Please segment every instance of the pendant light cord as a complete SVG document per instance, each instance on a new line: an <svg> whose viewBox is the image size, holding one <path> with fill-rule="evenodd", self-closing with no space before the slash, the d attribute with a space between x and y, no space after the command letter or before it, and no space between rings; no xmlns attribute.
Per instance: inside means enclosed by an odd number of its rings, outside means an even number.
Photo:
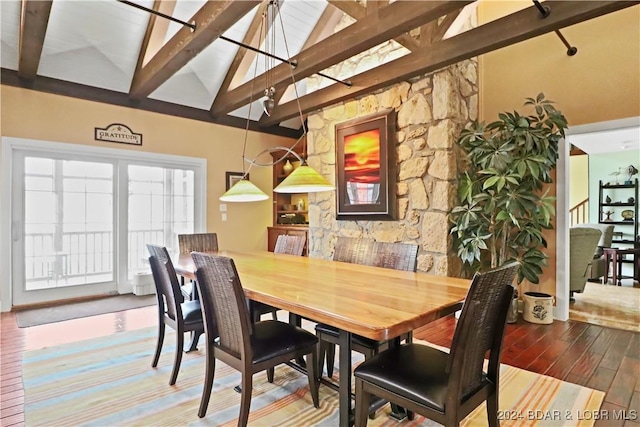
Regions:
<svg viewBox="0 0 640 427"><path fill-rule="evenodd" d="M297 158L302 164L306 164L306 158L301 157L298 153L294 151L300 142L307 134L307 128L303 117L296 81L293 72L293 65L289 68L300 120L302 125L303 133L291 147L283 147L281 146L268 148L256 155L254 159L247 159L246 152L247 138L253 100L253 94L257 72L257 67L258 61L256 58L254 69L254 78L252 82L251 94L242 157L249 165L245 172L245 166L243 161L243 179L248 174L252 166L266 167L275 165L291 155ZM270 53L275 54L275 27L276 15L279 17L286 57L290 59L290 54L283 24L282 15L279 10L279 4L278 0L271 0L271 7L266 9L263 13L260 34L263 40L266 48L273 49ZM271 73L273 60L270 55L265 55L265 73L266 91L270 89ZM261 163L256 160L265 153L270 153L281 150L285 152L276 160L265 163ZM264 21L271 20L271 42L267 39L266 28L268 27ZM270 59L272 64L268 64Z"/></svg>

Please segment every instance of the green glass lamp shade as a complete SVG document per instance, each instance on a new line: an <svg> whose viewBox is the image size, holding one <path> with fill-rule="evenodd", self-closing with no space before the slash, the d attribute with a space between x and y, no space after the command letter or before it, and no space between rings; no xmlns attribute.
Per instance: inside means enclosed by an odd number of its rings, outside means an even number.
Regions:
<svg viewBox="0 0 640 427"><path fill-rule="evenodd" d="M242 179L235 184L219 198L220 201L229 202L249 202L260 201L269 199L269 196L248 180Z"/></svg>
<svg viewBox="0 0 640 427"><path fill-rule="evenodd" d="M305 164L298 167L283 180L273 191L279 193L305 193L327 191L335 190L335 188L328 180L306 164Z"/></svg>

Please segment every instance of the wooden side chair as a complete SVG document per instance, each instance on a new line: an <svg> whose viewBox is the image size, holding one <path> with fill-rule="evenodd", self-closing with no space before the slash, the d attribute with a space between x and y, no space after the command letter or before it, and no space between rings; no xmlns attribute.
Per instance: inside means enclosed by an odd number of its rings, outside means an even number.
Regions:
<svg viewBox="0 0 640 427"><path fill-rule="evenodd" d="M417 271L417 261L418 245L398 243L374 242L374 250L369 265L398 270L409 271Z"/></svg>
<svg viewBox="0 0 640 427"><path fill-rule="evenodd" d="M279 253L299 256L303 255L306 238L302 235L279 235L274 249L274 253ZM271 313L273 320L277 320L277 309L269 305L260 302L250 301L250 311L254 322L260 321L261 316L264 314Z"/></svg>
<svg viewBox="0 0 640 427"><path fill-rule="evenodd" d="M191 234L179 234L178 237L179 252L182 254L189 254L194 251L201 252L216 252L219 250L218 245L217 233L193 233ZM185 298L190 300L194 300L198 299L197 294L194 292L195 288L192 282L186 284L183 276L181 279L181 291Z"/></svg>
<svg viewBox="0 0 640 427"><path fill-rule="evenodd" d="M349 237L339 236L336 242L334 251L333 260L343 262L365 265L370 265L370 261L373 255L374 247L374 241L372 240Z"/></svg>
<svg viewBox="0 0 640 427"><path fill-rule="evenodd" d="M334 254L334 260L381 267L385 268L415 272L417 268L417 260L418 246L413 244L376 242L372 240L339 237ZM316 326L316 334L320 341L319 364L318 371L321 375L326 358L327 376L333 376L335 357L335 349L339 342L339 329L319 322ZM366 360L389 346L389 341L378 341L357 335L352 335L352 349L364 355ZM412 337L410 333L399 338L409 343Z"/></svg>
<svg viewBox="0 0 640 427"><path fill-rule="evenodd" d="M285 235L283 234L278 236L273 253L291 254L289 255L303 256L304 248L306 241L305 235Z"/></svg>
<svg viewBox="0 0 640 427"><path fill-rule="evenodd" d="M498 406L499 372L502 346L507 314L513 292L512 284L518 268L518 263L511 263L497 269L474 276L457 325L449 353L432 347L413 343L389 349L365 361L354 370L356 399L355 407L356 415L355 426L360 427L366 426L370 398L374 395L406 408L411 419L414 411L447 427L456 426L482 402L487 401L488 426L495 427L499 425L497 414ZM489 357L487 371L483 367L486 353Z"/></svg>
<svg viewBox="0 0 640 427"><path fill-rule="evenodd" d="M192 331L192 342L188 351L197 350L197 343L200 336L204 331L204 325L199 301L184 301L173 265L166 247L149 244L147 246L150 255L149 260L156 290L158 310L159 330L156 349L151 366L156 367L159 359L164 339L166 325L176 330L176 343L175 358L172 372L169 383L171 385L175 384L178 374L181 362L184 343L184 333Z"/></svg>
<svg viewBox="0 0 640 427"><path fill-rule="evenodd" d="M216 233L196 233L192 234L179 234L178 239L179 249L180 253L190 253L194 251L201 252L213 252L218 251L218 241Z"/></svg>
<svg viewBox="0 0 640 427"><path fill-rule="evenodd" d="M210 398L215 372L215 359L218 359L242 373L240 410L238 426L247 426L251 400L253 374L266 369L268 382L273 382L275 366L306 355L310 356L307 372L311 398L315 407L319 408L318 380L314 369L317 364L317 337L302 328L283 322L270 320L252 323L249 314L239 276L232 258L196 252L192 254L196 270L196 282L201 300L207 345L205 382L198 414L201 418L205 416Z"/></svg>

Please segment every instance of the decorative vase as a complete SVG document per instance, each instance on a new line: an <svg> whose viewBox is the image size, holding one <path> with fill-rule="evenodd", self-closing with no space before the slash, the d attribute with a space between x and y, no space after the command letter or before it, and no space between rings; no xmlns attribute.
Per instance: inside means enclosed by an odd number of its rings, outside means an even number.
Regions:
<svg viewBox="0 0 640 427"><path fill-rule="evenodd" d="M289 160L287 160L282 169L283 169L284 174L287 175L293 170L293 166Z"/></svg>
<svg viewBox="0 0 640 427"><path fill-rule="evenodd" d="M539 292L525 292L523 295L524 304L523 315L523 319L531 323L542 324L551 324L553 321L553 307L554 297L548 294Z"/></svg>

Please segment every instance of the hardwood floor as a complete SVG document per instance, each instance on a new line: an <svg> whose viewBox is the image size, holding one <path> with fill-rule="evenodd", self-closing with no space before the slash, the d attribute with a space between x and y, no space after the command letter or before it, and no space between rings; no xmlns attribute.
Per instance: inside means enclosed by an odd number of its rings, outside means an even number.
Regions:
<svg viewBox="0 0 640 427"><path fill-rule="evenodd" d="M570 320L566 322L555 321L552 325L534 325L520 319L517 324L508 324L504 342L502 362L513 366L606 392L602 409L612 414L614 410L619 414L623 413L633 420L619 420L603 419L596 422L596 426L618 427L616 426L640 427L640 333L616 329ZM417 331L414 336L442 346L449 346L455 326L455 319L450 316Z"/></svg>
<svg viewBox="0 0 640 427"><path fill-rule="evenodd" d="M600 390L606 393L602 409L613 415L614 410L634 420L623 420L601 419L596 422L597 427L640 427L640 333L615 329L576 321L556 322L550 325L536 325L521 321L508 325L503 350L503 362L521 368ZM1 313L0 318L0 388L0 426L24 426L24 392L22 383L21 360L23 352L28 350L156 325L156 309L154 306L28 328L17 328L15 313ZM455 318L449 316L415 332L415 336L443 346L449 346L455 326Z"/></svg>
<svg viewBox="0 0 640 427"><path fill-rule="evenodd" d="M157 306L151 306L136 309L26 328L18 328L14 312L0 314L0 427L24 426L24 393L22 379L21 362L23 352L34 349L108 335L118 332L138 329L157 325Z"/></svg>
<svg viewBox="0 0 640 427"><path fill-rule="evenodd" d="M575 320L638 332L640 332L640 285L628 279L623 281L623 286L604 285L600 283L587 282L584 292L574 294L575 301L569 304L569 318Z"/></svg>

